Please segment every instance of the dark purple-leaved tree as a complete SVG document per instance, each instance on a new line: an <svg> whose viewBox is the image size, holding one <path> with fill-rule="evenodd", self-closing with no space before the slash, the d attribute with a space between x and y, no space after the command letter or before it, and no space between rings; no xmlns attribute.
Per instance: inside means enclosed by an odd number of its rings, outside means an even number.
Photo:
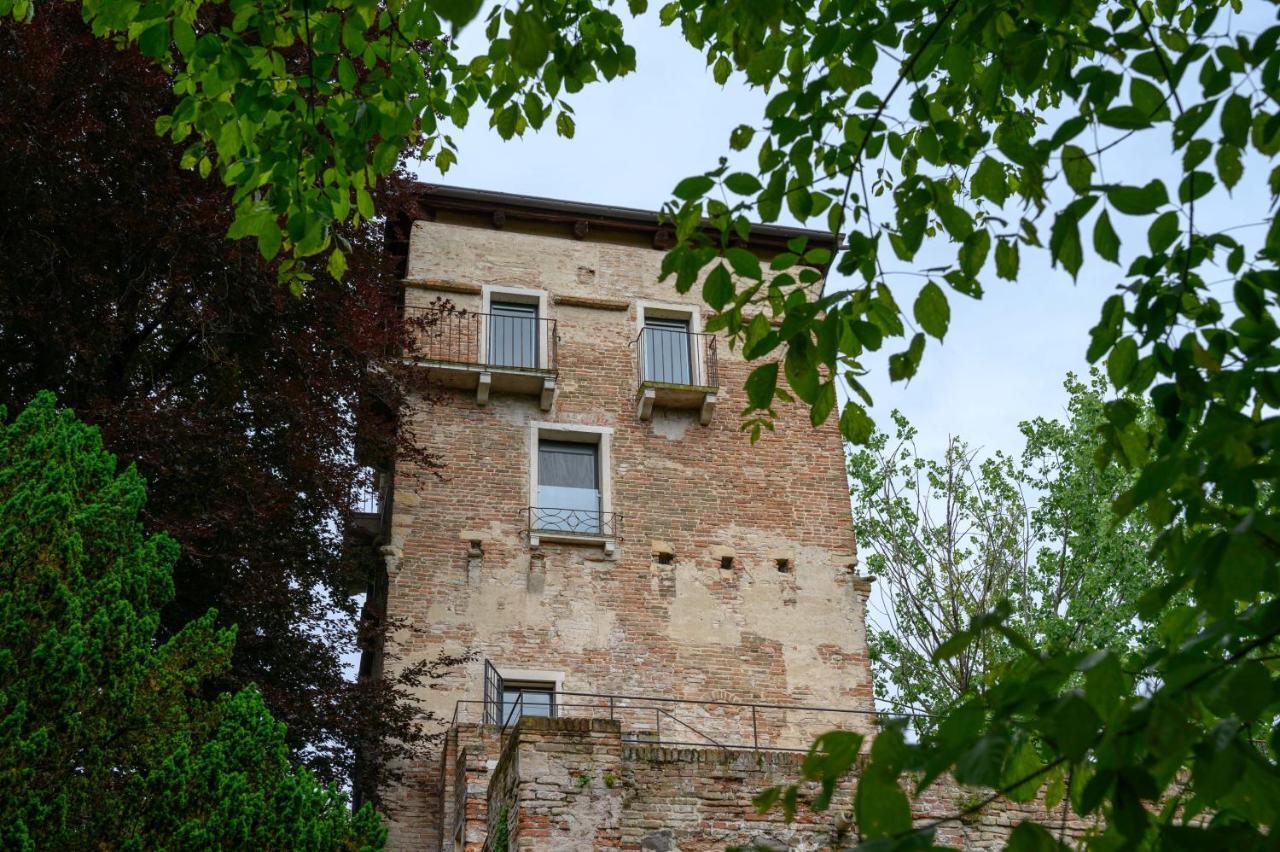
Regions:
<svg viewBox="0 0 1280 852"><path fill-rule="evenodd" d="M301 295L290 294L250 242L224 239L230 221L228 193L181 165L181 151L153 131L156 117L172 109L171 81L152 62L93 36L72 5L52 5L30 25L0 27L0 174L0 377L0 402L16 412L44 388L101 431L107 448L144 475L150 496L142 517L149 530L167 532L182 548L174 573L176 597L163 611L162 637L215 607L221 624L239 626L232 664L208 689L224 693L255 683L273 714L288 725L288 746L322 779L346 780L360 767L357 790L374 789L381 766L419 745L432 729L407 700L415 678L428 676L431 666L411 669L399 680L354 682L344 675L343 655L351 653L360 602L348 593L381 568L372 547L352 547L342 531L359 473L396 452L413 452L412 437L395 432L396 416L408 397L404 377L369 367L400 344L395 287L399 272L375 223L345 234L351 270L338 282L321 270ZM403 180L381 186L380 209L395 213L405 196ZM360 747L380 759L357 761Z"/></svg>

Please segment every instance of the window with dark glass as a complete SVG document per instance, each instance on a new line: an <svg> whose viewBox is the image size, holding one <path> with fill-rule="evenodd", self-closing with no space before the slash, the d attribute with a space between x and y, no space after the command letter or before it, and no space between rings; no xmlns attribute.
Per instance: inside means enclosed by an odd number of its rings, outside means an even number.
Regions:
<svg viewBox="0 0 1280 852"><path fill-rule="evenodd" d="M535 529L588 534L599 534L601 529L601 502L598 445L540 439L538 449L538 501L534 521Z"/></svg>
<svg viewBox="0 0 1280 852"><path fill-rule="evenodd" d="M538 307L534 304L495 301L490 304L490 314L488 340L488 361L489 365L521 368L536 368L538 364Z"/></svg>
<svg viewBox="0 0 1280 852"><path fill-rule="evenodd" d="M654 382L680 384L692 384L690 320L647 316L645 320L644 339L645 379Z"/></svg>
<svg viewBox="0 0 1280 852"><path fill-rule="evenodd" d="M551 717L555 715L555 703L554 684L546 683L521 683L505 682L502 695L502 706L501 717L503 725L509 725L518 721L522 716L541 717Z"/></svg>

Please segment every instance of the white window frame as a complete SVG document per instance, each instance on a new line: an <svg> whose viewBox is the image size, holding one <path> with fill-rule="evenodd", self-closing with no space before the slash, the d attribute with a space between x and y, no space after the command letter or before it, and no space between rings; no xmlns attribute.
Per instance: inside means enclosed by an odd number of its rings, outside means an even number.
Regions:
<svg viewBox="0 0 1280 852"><path fill-rule="evenodd" d="M539 421L531 421L529 425L529 441L527 450L529 460L528 507L538 507L538 450L541 439L597 445L598 449L597 457L600 494L600 510L602 515L613 513L612 494L612 470L611 445L614 427L570 424ZM530 531L530 547L539 547L540 540L553 541L581 541L604 544L606 553L612 554L614 548L612 536L591 536L558 534L553 531Z"/></svg>
<svg viewBox="0 0 1280 852"><path fill-rule="evenodd" d="M482 289L481 312L486 318L479 330L479 351L483 356L483 363L488 367L488 332L492 301L518 303L536 305L538 336L537 369L545 370L549 369L550 348L550 322L544 321L548 319L549 294L543 290L502 285L484 285Z"/></svg>
<svg viewBox="0 0 1280 852"><path fill-rule="evenodd" d="M688 320L690 335L702 334L702 318L700 309L696 306L685 304L641 300L637 302L635 339L637 339L644 333L646 317L681 320ZM692 345L692 357L697 359L697 374L706 382L707 366L703 345ZM639 365L640 374L648 382L643 363ZM638 349L635 356L639 358L641 354Z"/></svg>

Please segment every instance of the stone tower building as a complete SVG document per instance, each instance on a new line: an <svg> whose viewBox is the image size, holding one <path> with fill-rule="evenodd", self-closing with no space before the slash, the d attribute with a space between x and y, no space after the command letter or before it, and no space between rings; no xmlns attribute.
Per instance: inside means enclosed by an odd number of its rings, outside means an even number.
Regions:
<svg viewBox="0 0 1280 852"><path fill-rule="evenodd" d="M383 601L388 616L406 623L397 652L403 663L470 651L475 656L421 695L423 707L452 722L444 746L396 792L391 846L406 849L541 848L719 848L749 839L750 798L771 780L797 779L799 753L817 733L835 727L870 729L873 707L864 625L868 583L858 575L841 440L834 422L814 430L803 410L780 407L776 428L753 445L739 426L748 366L723 338L704 333L700 300L657 281L668 234L651 212L440 187L422 187L419 219L407 224L405 315L428 318L405 359L428 373L439 393L410 427L448 466L441 477L401 461L391 473L389 498L370 521L380 526L388 565ZM757 226L750 247L767 258L797 238L829 247L829 234Z"/></svg>
<svg viewBox="0 0 1280 852"><path fill-rule="evenodd" d="M449 722L441 745L383 796L390 802L391 849L482 851L615 849L693 852L731 847L810 850L830 846L834 819L805 812L787 825L778 809L759 816L751 800L762 788L799 781L804 752L815 735L834 728L870 732L876 727L864 624L870 581L858 575L841 440L834 422L813 430L804 411L780 406L775 429L753 446L739 427L748 366L724 339L705 332L700 301L657 281L664 249L672 239L653 212L422 185L415 219L393 227L393 245L406 256L404 310L416 330L404 366L429 378L430 399L407 429L448 466L441 476L401 458L381 475L382 494L356 520L381 543L387 570L371 587L370 605L399 624L394 657L370 648L362 662L362 676L447 655L470 655L420 695L422 708ZM1030 817L1078 837L1090 827L1064 810L1046 815L1043 800L1019 804L998 800L958 820L976 794L942 779L912 803L917 824L935 825L937 842L968 849L1002 849L1012 825ZM803 238L809 247L831 244L822 233L757 226L750 247L765 259ZM834 805L847 812L852 791L844 784Z"/></svg>

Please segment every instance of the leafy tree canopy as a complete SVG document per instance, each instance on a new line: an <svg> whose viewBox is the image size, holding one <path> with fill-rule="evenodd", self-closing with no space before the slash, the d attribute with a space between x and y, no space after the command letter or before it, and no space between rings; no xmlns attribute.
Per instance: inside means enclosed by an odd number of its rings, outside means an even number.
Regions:
<svg viewBox="0 0 1280 852"><path fill-rule="evenodd" d="M849 461L855 524L864 566L877 580L867 627L877 697L893 711L915 714L916 729L927 729L952 706L985 690L1017 652L998 635L987 634L940 662L934 656L949 638L1004 600L1011 609L1010 621L1034 643L1089 647L1109 644L1122 652L1137 651L1151 636L1139 618L1137 600L1163 578L1149 554L1155 533L1139 514L1117 522L1110 505L1135 482L1133 473L1113 464L1100 469L1094 461L1104 416L1105 380L1096 371L1089 386L1070 375L1065 383L1069 398L1065 420L1039 418L1019 424L1026 444L1018 458L999 452L987 455L953 435L937 458L926 455L917 447L917 430L896 411L894 435L876 430L866 447L853 449Z"/></svg>
<svg viewBox="0 0 1280 852"><path fill-rule="evenodd" d="M212 611L157 645L158 610L174 595L171 574L178 547L167 535L146 536L137 517L146 497L142 480L133 467L117 475L115 458L103 450L97 431L79 422L70 411L57 412L52 394L44 393L9 425L0 425L0 723L0 844L9 849L146 848L380 848L386 833L370 807L352 814L342 794L290 765L283 731L252 687L208 702L199 695L205 680L227 667L235 631L216 628Z"/></svg>
<svg viewBox="0 0 1280 852"><path fill-rule="evenodd" d="M160 639L216 608L220 625L239 628L231 663L209 686L230 693L254 683L275 718L286 725L289 750L323 780L351 781L362 795L420 755L435 727L413 696L421 680L405 665L394 678L351 680L342 663L355 648L357 619L364 642L375 643L389 625L363 615L352 586L383 573L382 556L342 528L364 465L384 467L394 454L429 468L433 462L399 412L417 404L410 391L421 378L401 369L370 370L368 365L404 343L397 305L397 259L387 254L380 222L344 229L352 266L339 282L315 259L316 277L298 298L283 289L252 243L223 239L231 219L230 191L180 166L181 151L151 130L156 117L174 109L170 79L139 52L96 38L71 3L46 7L31 24L0 26L0 171L13 177L0 183L0 405L19 411L43 388L99 430L108 449L147 478L149 496L140 516L147 530L169 534L182 549L173 569L174 597L161 611ZM387 181L378 189L381 208L393 212L407 182Z"/></svg>
<svg viewBox="0 0 1280 852"><path fill-rule="evenodd" d="M1244 220L1267 225L1256 246L1202 214L1205 203L1249 183L1280 191L1279 27L1240 28L1240 0L854 0L674 1L659 11L725 80L735 72L770 93L763 119L735 128L728 145L757 155L749 171L722 166L679 183L670 209L679 239L663 269L682 292L698 284L716 315L707 327L727 332L759 366L746 388L761 427L776 399L798 397L821 424L836 411L838 382L852 389L839 421L848 439L863 444L873 431L861 375L884 350L892 380L909 380L951 323L950 299L979 296L988 277L1019 278L1022 253L1041 249L1073 277L1089 256L1117 264L1115 286L1086 345L1089 361L1103 363L1114 387L1148 398L1157 419L1148 429L1131 399L1107 402L1101 458L1135 470L1135 482L1113 505L1121 518L1140 510L1159 533L1154 552L1167 579L1138 602L1158 637L1131 668L1109 648L1039 650L1007 622L1007 608L984 613L937 651L945 659L995 629L1022 653L992 688L948 714L933 737L911 744L893 727L878 736L860 775L855 814L863 838L906 846L927 844L931 823L913 826L902 785L925 787L949 770L959 780L1023 797L1046 783L1082 814L1105 814L1104 848L1132 848L1155 839L1170 847L1261 848L1280 814L1280 777L1270 740L1280 696L1272 668L1280 624L1280 513L1274 486L1280 381L1275 304L1280 288L1280 232L1268 210L1245 211ZM99 32L131 40L172 67L181 102L159 129L190 145L188 162L234 186L235 235L254 235L265 254L310 255L329 247L328 223L374 213L360 189L390 170L398 152L479 102L497 108L490 119L505 136L547 120L547 103L595 77L624 73L634 61L609 3L522 1L487 18L489 50L473 62L457 61L444 34L480 13L473 2L222 4L88 0L83 7ZM799 243L765 268L730 238L748 233L750 219L776 220L784 207L803 222L817 217L844 239L838 258ZM1177 176L1134 181L1103 168L1107 152L1124 143L1169 160ZM926 238L949 249L908 304L884 268L889 258L917 262ZM826 739L809 770L833 784L858 751ZM1046 828L1028 822L1011 836L1017 848L1050 848L1055 841ZM852 276L846 288L820 290L824 267ZM0 0L0 12L28 18L31 0ZM1122 244L1120 231L1145 230L1143 245ZM706 216L720 231L712 240L698 226ZM284 274L300 281L295 261L284 261ZM454 156L443 141L438 165Z"/></svg>

